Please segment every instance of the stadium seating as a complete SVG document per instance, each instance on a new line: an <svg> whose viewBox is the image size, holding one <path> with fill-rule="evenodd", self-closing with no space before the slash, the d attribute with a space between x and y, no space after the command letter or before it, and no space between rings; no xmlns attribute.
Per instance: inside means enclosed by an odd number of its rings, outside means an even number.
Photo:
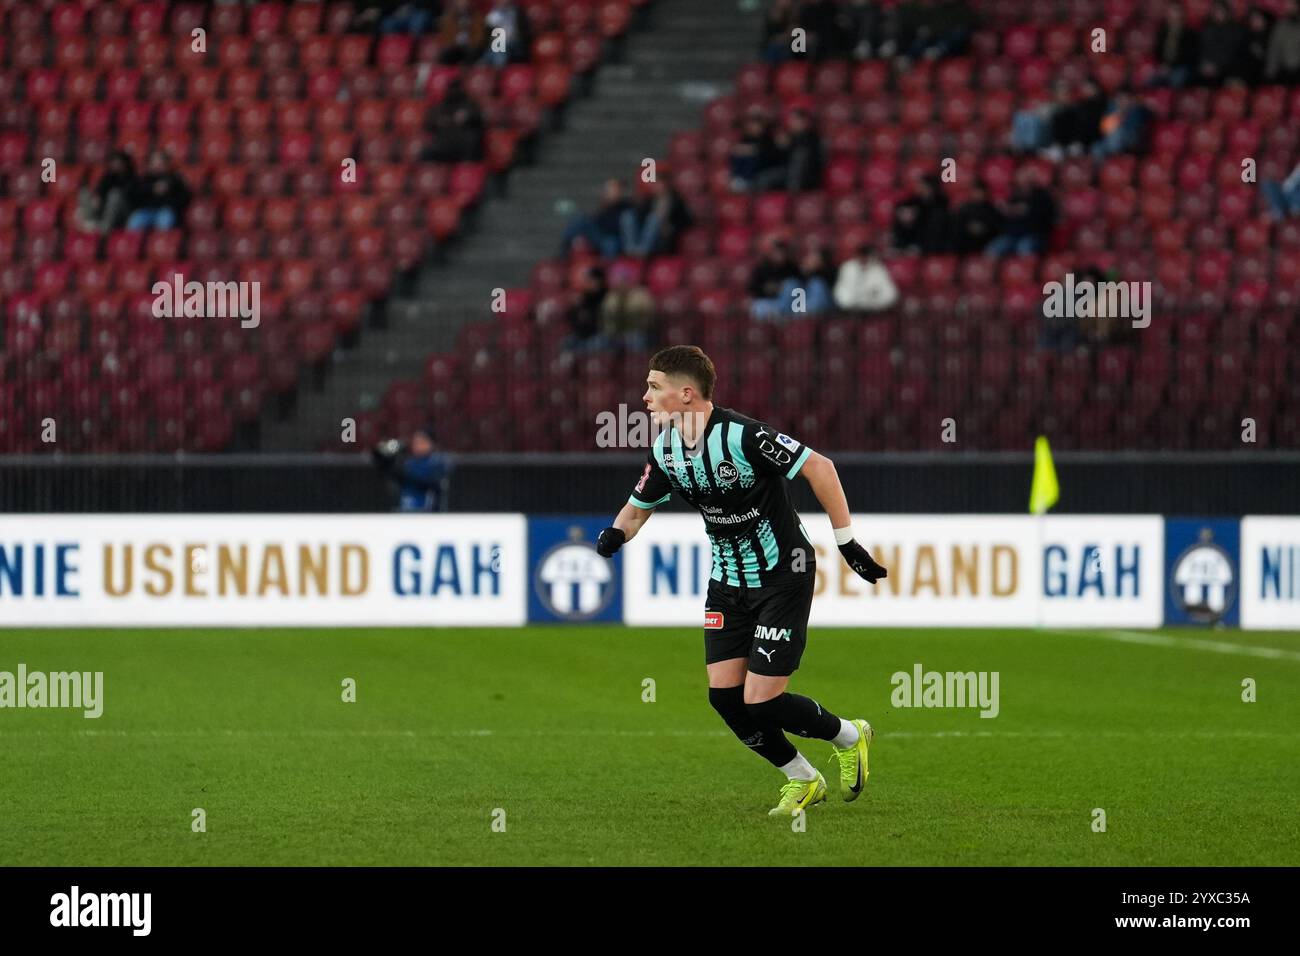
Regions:
<svg viewBox="0 0 1300 956"><path fill-rule="evenodd" d="M674 254L646 262L642 280L659 304L662 343L695 342L712 354L722 373L719 401L768 418L817 447L847 450L940 449L942 419L960 420L959 448L1025 449L1042 430L1061 448L1240 449L1241 419L1254 418L1259 447L1300 448L1300 221L1271 224L1253 184L1242 183L1242 157L1256 159L1256 180L1283 178L1299 158L1300 88L1154 90L1158 113L1149 154L1057 161L1012 156L1005 145L1013 111L1045 98L1050 84L1095 76L1105 89L1140 88L1150 76L1159 8L1127 0L1044 3L1035 0L1002 0L979 5L986 18L965 55L898 68L885 61L749 64L737 74L734 92L707 105L702 128L676 134L665 157L697 220ZM587 260L539 262L529 289L509 290L507 311L497 322L467 325L454 351L429 357L421 403L395 399L421 390L400 382L361 427L370 436L401 432L426 416L456 414L453 395L476 394L472 428L457 430L450 443L465 449L592 450L594 425L578 394L637 407L646 354L569 356L560 347L574 277ZM1061 216L1048 250L1040 257L892 257L887 260L904 300L886 314L808 319L776 327L749 319L745 291L758 238L774 231L831 247L841 260L864 240L888 246L892 211L918 172L935 172L941 157L955 157L959 176L947 189L955 206L979 175L1003 198L1019 165L1037 165L1057 200ZM1092 265L1154 286L1156 322L1128 342L1060 355L1040 348L1042 284ZM828 152L823 191L799 196L732 194L726 162L739 114L756 103L775 115L800 105L814 112ZM1085 53L1091 28L1099 22L1109 31L1111 52L1100 58ZM1186 3L1193 23L1205 16L1209 2Z"/></svg>
<svg viewBox="0 0 1300 956"><path fill-rule="evenodd" d="M238 425L257 421L269 396L292 392L304 368L320 362L358 330L368 302L387 295L397 273L421 261L428 246L455 235L491 177L505 172L551 111L568 98L575 78L595 68L605 39L621 35L638 0L528 0L534 38L531 63L506 66L440 66L438 37L349 33L356 5L348 1L238 4L0 0L0 349L0 452L43 452L42 419L59 421L58 449L72 451L214 451L230 447ZM153 147L170 149L194 197L179 228L165 232L81 232L76 220L78 190L95 184L111 151L125 148L140 166ZM152 284L177 272L197 281L260 281L261 322L255 332L215 321L156 319L151 312ZM425 114L457 76L481 108L487 125L482 163L421 162ZM339 175L346 158L358 161L355 183ZM206 49L195 51L191 31L205 29ZM41 176L46 158L56 161L51 182Z"/></svg>

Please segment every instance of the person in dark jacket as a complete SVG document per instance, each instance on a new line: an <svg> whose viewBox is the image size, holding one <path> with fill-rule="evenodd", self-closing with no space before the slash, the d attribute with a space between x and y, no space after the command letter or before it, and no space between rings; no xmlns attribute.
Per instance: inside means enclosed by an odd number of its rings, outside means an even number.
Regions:
<svg viewBox="0 0 1300 956"><path fill-rule="evenodd" d="M735 192L744 192L754 188L767 188L779 181L784 172L783 158L770 121L761 108L756 106L748 111L741 122L740 135L731 150L730 159L731 189Z"/></svg>
<svg viewBox="0 0 1300 956"><path fill-rule="evenodd" d="M1097 83L1087 79L1083 84L1079 97L1072 100L1054 115L1052 121L1052 138L1054 146L1059 151L1054 158L1060 158L1064 155L1081 155L1090 150L1101 137L1101 123L1107 107L1107 100L1105 94Z"/></svg>
<svg viewBox="0 0 1300 956"><path fill-rule="evenodd" d="M1103 118L1101 124L1102 138L1092 146L1092 155L1098 159L1122 153L1138 153L1144 151L1148 133L1155 113L1143 102L1124 92L1119 92Z"/></svg>
<svg viewBox="0 0 1300 956"><path fill-rule="evenodd" d="M1213 6L1199 38L1196 80L1201 85L1219 87L1237 65L1241 45L1244 39L1244 30L1241 23L1233 19L1227 4L1219 0Z"/></svg>
<svg viewBox="0 0 1300 956"><path fill-rule="evenodd" d="M1050 194L1043 188L1033 167L1023 167L1017 172L1015 186L1003 210L1004 222L1002 233L987 247L987 254L997 257L1013 254L1036 254L1045 250L1056 218L1056 205Z"/></svg>
<svg viewBox="0 0 1300 956"><path fill-rule="evenodd" d="M451 467L449 460L436 450L434 430L426 426L415 431L405 447L395 440L381 443L371 450L372 457L384 477L397 483L399 490L399 510L403 512L426 512L445 511L447 506L448 484Z"/></svg>
<svg viewBox="0 0 1300 956"><path fill-rule="evenodd" d="M169 155L161 150L155 150L150 156L147 173L136 181L132 205L134 209L126 223L126 229L139 230L152 228L166 230L178 227L191 197L190 189L173 167Z"/></svg>
<svg viewBox="0 0 1300 956"><path fill-rule="evenodd" d="M775 0L769 5L763 24L761 47L761 55L766 62L774 65L784 62L792 57L793 36L792 31L798 25L796 0Z"/></svg>
<svg viewBox="0 0 1300 956"><path fill-rule="evenodd" d="M80 197L79 216L82 224L85 228L100 232L106 232L123 227L130 213L133 200L137 192L137 179L133 159L125 151L117 150L110 157L106 171L92 190L83 190Z"/></svg>
<svg viewBox="0 0 1300 956"><path fill-rule="evenodd" d="M486 17L485 24L489 37L487 50L483 56L483 62L497 66L525 63L531 58L532 34L530 23L526 12L516 0L496 0ZM504 43L497 43L493 38L493 31L500 29Z"/></svg>
<svg viewBox="0 0 1300 956"><path fill-rule="evenodd" d="M1154 52L1158 67L1148 86L1168 86L1178 89L1186 85L1195 70L1200 43L1199 33L1187 24L1185 14L1180 4L1172 3L1166 7L1165 16L1158 33Z"/></svg>
<svg viewBox="0 0 1300 956"><path fill-rule="evenodd" d="M651 184L649 190L633 208L630 216L623 217L623 254L645 258L655 254L670 252L674 247L678 235L692 224L692 218L685 201L673 185L670 177L661 171L656 182Z"/></svg>
<svg viewBox="0 0 1300 956"><path fill-rule="evenodd" d="M777 185L783 185L790 192L816 191L821 185L824 162L823 146L812 115L806 109L796 109L791 111L784 128L777 136L777 145L781 152L785 176Z"/></svg>
<svg viewBox="0 0 1300 956"><path fill-rule="evenodd" d="M454 78L448 85L441 102L430 110L426 124L432 135L432 139L424 150L422 158L428 161L455 163L480 161L483 157L484 129L485 125L482 111L465 90L459 78Z"/></svg>
<svg viewBox="0 0 1300 956"><path fill-rule="evenodd" d="M778 299L783 285L788 279L798 279L801 274L799 268L792 255L788 243L783 239L772 237L764 243L760 259L751 272L748 288L749 296L756 301L774 301Z"/></svg>
<svg viewBox="0 0 1300 956"><path fill-rule="evenodd" d="M971 197L956 210L954 232L954 251L960 254L980 253L1001 231L1003 222L1001 213L990 199L986 184L982 181L977 181L972 190Z"/></svg>
<svg viewBox="0 0 1300 956"><path fill-rule="evenodd" d="M1273 28L1273 22L1267 11L1255 6L1247 14L1243 39L1237 63L1233 68L1232 77L1251 87L1257 86L1265 82L1265 77L1269 44Z"/></svg>
<svg viewBox="0 0 1300 956"><path fill-rule="evenodd" d="M603 266L594 263L584 271L577 297L567 313L571 331L564 343L565 351L580 352L595 351L610 348L613 344L602 332L605 300L610 291L607 274Z"/></svg>
<svg viewBox="0 0 1300 956"><path fill-rule="evenodd" d="M906 198L895 207L893 221L894 246L900 251L912 253L935 254L948 251L950 222L948 200L938 176L925 176L918 179L916 192Z"/></svg>
<svg viewBox="0 0 1300 956"><path fill-rule="evenodd" d="M632 204L627 197L624 184L621 179L611 178L605 182L600 206L590 215L580 214L572 218L566 227L562 241L562 253L567 254L575 242L582 240L602 256L612 258L621 255L624 230L633 212Z"/></svg>

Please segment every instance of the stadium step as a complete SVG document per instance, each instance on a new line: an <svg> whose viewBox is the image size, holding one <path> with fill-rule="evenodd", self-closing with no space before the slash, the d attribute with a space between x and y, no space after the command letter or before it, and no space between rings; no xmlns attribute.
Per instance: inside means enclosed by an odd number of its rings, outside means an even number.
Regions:
<svg viewBox="0 0 1300 956"><path fill-rule="evenodd" d="M652 9L650 28L627 35L621 61L599 66L589 96L569 102L560 131L543 131L535 165L512 169L504 195L488 194L467 230L420 271L410 298L394 297L385 311L385 328L366 327L356 348L334 353L321 389L300 396L295 420L264 422L262 448L270 450L306 450L338 437L340 420L380 400L390 380L419 377L429 353L450 348L462 323L489 316L491 289L525 287L534 265L557 254L564 225L574 211L592 209L605 178L634 176L643 158L663 155L673 132L696 126L707 98L729 91L738 69L756 55L762 15L761 6L679 0L659 0Z"/></svg>

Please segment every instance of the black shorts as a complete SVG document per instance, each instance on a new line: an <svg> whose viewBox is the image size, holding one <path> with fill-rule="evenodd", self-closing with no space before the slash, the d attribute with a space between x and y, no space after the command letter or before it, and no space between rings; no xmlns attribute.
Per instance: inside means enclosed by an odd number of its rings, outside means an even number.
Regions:
<svg viewBox="0 0 1300 956"><path fill-rule="evenodd" d="M815 585L815 573L809 573L794 579L793 583L754 589L734 587L710 579L707 594L704 635L706 664L737 658L748 658L748 669L757 674L769 676L788 676L798 668L806 644L807 628Z"/></svg>

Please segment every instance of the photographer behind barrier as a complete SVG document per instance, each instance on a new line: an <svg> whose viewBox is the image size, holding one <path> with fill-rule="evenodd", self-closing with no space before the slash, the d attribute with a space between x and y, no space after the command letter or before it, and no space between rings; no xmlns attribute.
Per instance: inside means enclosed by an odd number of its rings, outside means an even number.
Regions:
<svg viewBox="0 0 1300 956"><path fill-rule="evenodd" d="M426 427L414 430L408 445L403 445L395 440L381 442L372 449L371 454L384 476L398 484L400 489L398 510L402 512L433 512L446 510L451 463L445 455L437 453L433 429Z"/></svg>

